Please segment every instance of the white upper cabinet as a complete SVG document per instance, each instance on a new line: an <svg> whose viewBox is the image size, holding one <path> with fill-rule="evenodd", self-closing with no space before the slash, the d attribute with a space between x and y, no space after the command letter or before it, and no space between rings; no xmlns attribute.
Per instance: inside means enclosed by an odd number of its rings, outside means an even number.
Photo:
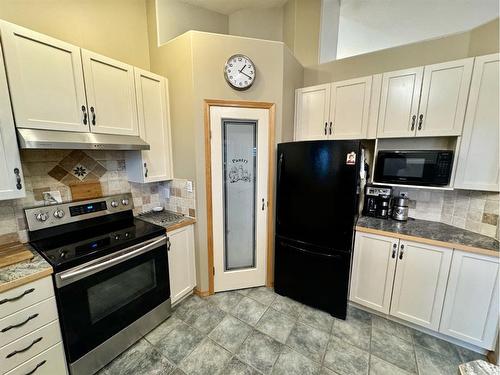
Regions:
<svg viewBox="0 0 500 375"><path fill-rule="evenodd" d="M473 58L459 60L392 72L383 74L382 91L377 134L379 138L422 136L454 136L461 135L472 71Z"/></svg>
<svg viewBox="0 0 500 375"><path fill-rule="evenodd" d="M474 69L460 147L454 188L477 190L499 191L499 162L498 158L499 150L499 53L477 57L474 64Z"/></svg>
<svg viewBox="0 0 500 375"><path fill-rule="evenodd" d="M355 238L355 244L351 277L350 294L350 300L380 312L387 314L389 313L394 275L396 264L396 257L398 249L398 239L366 233L357 232Z"/></svg>
<svg viewBox="0 0 500 375"><path fill-rule="evenodd" d="M330 97L330 84L324 84L296 90L295 107L295 140L305 140L326 139L328 130L329 115Z"/></svg>
<svg viewBox="0 0 500 375"><path fill-rule="evenodd" d="M0 47L0 177L0 200L8 199L21 198L25 196L25 186L23 178L22 170L19 151L17 145L14 120L12 114L11 106L8 89L2 52Z"/></svg>
<svg viewBox="0 0 500 375"><path fill-rule="evenodd" d="M417 123L418 108L424 67L418 67L383 74L380 106L377 135L378 138L399 137L408 137L414 135Z"/></svg>
<svg viewBox="0 0 500 375"><path fill-rule="evenodd" d="M499 258L463 252L455 250L453 256L439 332L460 339L489 350L493 350L495 346L499 312Z"/></svg>
<svg viewBox="0 0 500 375"><path fill-rule="evenodd" d="M372 84L372 76L371 76L342 81L331 83L330 116L328 134L331 139L355 139L366 138L369 118L371 88Z"/></svg>
<svg viewBox="0 0 500 375"><path fill-rule="evenodd" d="M135 97L134 76L133 67L129 65L86 50L82 50L82 57L83 67L89 111L89 116L91 131L95 133L129 135L139 135L136 99Z"/></svg>
<svg viewBox="0 0 500 375"><path fill-rule="evenodd" d="M430 329L438 330L440 322L442 309L446 290L448 276L453 250L451 249L400 240L399 247L398 261L396 271L390 313L392 315Z"/></svg>
<svg viewBox="0 0 500 375"><path fill-rule="evenodd" d="M466 108L473 65L473 58L459 60L426 66L424 70L424 74L418 119L417 132L417 136L454 136L462 134L462 127Z"/></svg>
<svg viewBox="0 0 500 375"><path fill-rule="evenodd" d="M17 127L82 132L88 132L88 126L84 122L84 113L86 109L86 102L80 51L78 47L27 29L2 21L0 25L0 29L14 113Z"/></svg>
<svg viewBox="0 0 500 375"><path fill-rule="evenodd" d="M151 182L168 180L173 178L172 155L169 108L168 87L168 82L165 78L138 68L134 68L135 74L135 85L137 102L140 136L144 140L150 145L150 150L127 152L127 170L129 181L145 183Z"/></svg>

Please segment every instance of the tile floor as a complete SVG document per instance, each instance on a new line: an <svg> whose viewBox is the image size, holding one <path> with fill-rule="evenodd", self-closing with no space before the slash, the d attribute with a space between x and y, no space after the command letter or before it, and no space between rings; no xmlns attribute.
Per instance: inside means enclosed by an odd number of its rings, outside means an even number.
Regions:
<svg viewBox="0 0 500 375"><path fill-rule="evenodd" d="M179 304L175 309L173 315L101 371L98 375L154 374L189 375L193 374L254 375L264 374L283 375L356 375L360 374L381 375L456 375L458 364L483 357L478 354L399 324L354 308L349 308L347 321L336 319L325 313L276 294L272 289L263 287L222 293L206 298L191 296Z"/></svg>

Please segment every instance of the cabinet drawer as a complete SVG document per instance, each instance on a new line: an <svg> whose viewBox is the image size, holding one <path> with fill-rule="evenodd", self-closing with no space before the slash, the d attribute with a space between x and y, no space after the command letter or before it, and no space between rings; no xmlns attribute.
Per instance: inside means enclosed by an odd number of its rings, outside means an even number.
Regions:
<svg viewBox="0 0 500 375"><path fill-rule="evenodd" d="M5 374L6 375L24 375L28 374L39 375L63 375L67 374L67 369L65 360L64 351L62 343L58 343L38 355L34 357Z"/></svg>
<svg viewBox="0 0 500 375"><path fill-rule="evenodd" d="M50 276L18 287L7 291L0 294L0 319L5 317L15 312L46 299L54 295L52 279Z"/></svg>
<svg viewBox="0 0 500 375"><path fill-rule="evenodd" d="M0 319L0 348L25 335L57 319L57 309L54 296L50 298L21 310L2 319Z"/></svg>
<svg viewBox="0 0 500 375"><path fill-rule="evenodd" d="M58 320L56 320L5 346L0 349L0 373L6 372L25 362L45 350L61 341L60 329Z"/></svg>

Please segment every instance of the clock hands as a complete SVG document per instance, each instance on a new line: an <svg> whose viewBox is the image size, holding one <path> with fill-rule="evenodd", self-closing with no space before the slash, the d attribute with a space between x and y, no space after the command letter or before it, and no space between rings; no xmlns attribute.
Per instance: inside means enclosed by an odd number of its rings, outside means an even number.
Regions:
<svg viewBox="0 0 500 375"><path fill-rule="evenodd" d="M253 78L251 77L242 71L246 68L247 65L245 64L238 72L244 75L250 79Z"/></svg>

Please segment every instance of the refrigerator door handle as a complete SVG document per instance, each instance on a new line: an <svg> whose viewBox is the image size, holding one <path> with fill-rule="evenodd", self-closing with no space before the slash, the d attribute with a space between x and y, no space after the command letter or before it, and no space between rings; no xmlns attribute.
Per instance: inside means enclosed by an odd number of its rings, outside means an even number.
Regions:
<svg viewBox="0 0 500 375"><path fill-rule="evenodd" d="M304 249L286 243L282 241L281 240L281 245L285 247L288 247L293 249L310 255L317 256L323 256L331 258L341 258L341 255L335 254L330 254L318 253Z"/></svg>
<svg viewBox="0 0 500 375"><path fill-rule="evenodd" d="M284 154L282 153L281 152L278 163L277 180L277 186L281 185L280 184L281 176L281 172L283 161Z"/></svg>

